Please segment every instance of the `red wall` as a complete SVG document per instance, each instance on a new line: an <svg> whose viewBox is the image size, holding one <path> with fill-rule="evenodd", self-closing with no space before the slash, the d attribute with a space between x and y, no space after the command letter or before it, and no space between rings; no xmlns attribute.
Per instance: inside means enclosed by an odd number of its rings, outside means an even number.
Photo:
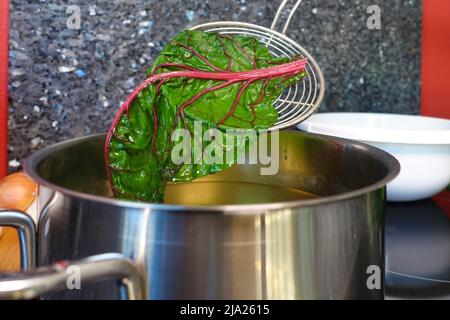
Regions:
<svg viewBox="0 0 450 320"><path fill-rule="evenodd" d="M8 45L9 23L9 0L0 0L0 178L6 175L7 169L7 151L8 133L7 129L8 109L8 98L7 94L8 86Z"/></svg>
<svg viewBox="0 0 450 320"><path fill-rule="evenodd" d="M421 113L425 115L435 116L450 119L450 0L423 0L422 64L422 81L421 104Z"/></svg>

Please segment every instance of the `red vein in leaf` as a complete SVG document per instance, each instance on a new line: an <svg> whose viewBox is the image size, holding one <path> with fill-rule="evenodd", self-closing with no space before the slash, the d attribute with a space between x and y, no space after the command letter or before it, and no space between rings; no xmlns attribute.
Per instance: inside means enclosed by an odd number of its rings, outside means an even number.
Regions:
<svg viewBox="0 0 450 320"><path fill-rule="evenodd" d="M256 59L257 61L256 45L256 41L253 41L253 60L255 61L254 66L255 70L257 68Z"/></svg>
<svg viewBox="0 0 450 320"><path fill-rule="evenodd" d="M206 89L200 92L191 98L180 106L177 111L177 118L181 115L184 121L185 121L184 114L184 109L191 104L195 102L204 95L210 92L222 89L233 84L237 82L238 81L228 81L219 85L212 87ZM175 125L176 127L176 122Z"/></svg>
<svg viewBox="0 0 450 320"><path fill-rule="evenodd" d="M153 110L152 108L154 123L154 133L152 139L152 152L154 156L156 153L156 137L157 133L158 123L156 108L157 104L156 104L159 94L161 86L169 80L170 79L164 79L159 82L155 90L155 95L153 101Z"/></svg>
<svg viewBox="0 0 450 320"><path fill-rule="evenodd" d="M244 83L244 84L240 89L235 99L231 108L228 112L217 124L218 125L220 125L224 123L234 112L238 104L243 93L253 81L251 80L248 81Z"/></svg>
<svg viewBox="0 0 450 320"><path fill-rule="evenodd" d="M228 58L227 66L227 70L229 71L233 70L232 69L233 60L231 56L227 50L226 45L224 41L222 36L220 35L218 35L218 38L221 43L222 47L223 47L223 51L224 55Z"/></svg>
<svg viewBox="0 0 450 320"><path fill-rule="evenodd" d="M211 63L208 59L198 52L192 48L182 43L176 41L172 42L172 43L181 47L189 51L200 59L206 64L212 68L217 71L222 71L224 70L220 68Z"/></svg>
<svg viewBox="0 0 450 320"><path fill-rule="evenodd" d="M192 67L185 65L177 63L165 63L161 64L156 67L155 68L149 76L151 76L150 77L155 75L159 69L163 68L167 68L172 67L179 68L184 70L197 71L203 71L203 70Z"/></svg>
<svg viewBox="0 0 450 320"><path fill-rule="evenodd" d="M269 80L270 79L266 78L263 83L262 88L260 95L256 101L249 106L253 116L251 123L253 127L256 120L256 115L255 106L259 104L260 104L264 97L266 92L266 88Z"/></svg>
<svg viewBox="0 0 450 320"><path fill-rule="evenodd" d="M123 137L121 137L115 132L114 131L113 135L116 139L123 143L130 143L132 142L128 139Z"/></svg>
<svg viewBox="0 0 450 320"><path fill-rule="evenodd" d="M234 114L233 115L232 113L231 118L239 119L238 120L246 122L250 124L251 124L251 121L245 119Z"/></svg>
<svg viewBox="0 0 450 320"><path fill-rule="evenodd" d="M241 52L244 56L246 56L251 63L254 69L258 68L257 67L257 64L255 59L243 48L238 44L234 38L224 35L221 34L217 36L219 37L226 38L230 40L235 48Z"/></svg>

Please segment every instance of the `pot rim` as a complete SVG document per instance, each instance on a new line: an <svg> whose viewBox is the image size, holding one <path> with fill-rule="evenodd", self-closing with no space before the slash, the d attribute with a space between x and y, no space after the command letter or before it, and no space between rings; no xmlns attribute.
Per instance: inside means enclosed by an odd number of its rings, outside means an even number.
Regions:
<svg viewBox="0 0 450 320"><path fill-rule="evenodd" d="M71 139L56 143L34 152L31 156L27 157L24 162L24 171L35 181L40 185L44 186L65 195L79 199L103 203L114 206L160 211L183 211L203 213L219 212L229 214L240 214L259 213L267 211L319 205L346 200L367 194L384 187L398 175L400 171L400 164L396 158L390 154L376 147L357 141L336 137L312 133L307 133L296 130L283 130L311 136L324 138L331 141L354 146L369 152L379 161L383 163L388 169L387 175L382 179L365 187L347 192L329 196L303 200L279 202L248 204L217 205L213 206L190 205L158 204L117 199L75 191L52 183L43 178L36 172L36 168L48 155L68 146L73 144L107 135L104 133L90 135Z"/></svg>

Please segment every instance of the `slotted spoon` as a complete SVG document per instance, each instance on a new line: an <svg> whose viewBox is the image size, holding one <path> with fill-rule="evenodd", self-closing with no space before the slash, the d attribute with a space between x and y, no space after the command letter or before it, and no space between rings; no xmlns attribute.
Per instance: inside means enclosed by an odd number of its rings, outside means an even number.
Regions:
<svg viewBox="0 0 450 320"><path fill-rule="evenodd" d="M230 21L221 21L213 22L197 25L190 29L208 32L215 32L223 34L240 35L251 36L257 38L260 42L265 44L273 55L277 57L290 57L299 56L307 59L308 62L305 69L308 73L306 77L292 85L283 92L274 104L279 116L277 123L270 129L273 130L287 128L298 124L307 119L319 106L324 97L325 85L323 75L315 59L300 45L285 34L295 12L299 6L302 0L297 0L289 11L287 7L289 0L283 0L280 5L275 15L270 29L259 25L247 23ZM275 30L282 16L287 16L286 21L280 32Z"/></svg>

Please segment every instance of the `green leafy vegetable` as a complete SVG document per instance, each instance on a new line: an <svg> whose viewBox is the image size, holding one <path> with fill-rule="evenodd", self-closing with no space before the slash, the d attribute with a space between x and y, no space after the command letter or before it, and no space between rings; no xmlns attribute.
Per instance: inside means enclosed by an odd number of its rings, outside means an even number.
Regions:
<svg viewBox="0 0 450 320"><path fill-rule="evenodd" d="M272 105L284 88L305 76L305 60L292 60L273 57L265 46L256 39L251 37L223 35L196 31L184 31L176 36L163 50L156 60L146 80L137 86L120 108L113 122L105 143L105 160L108 176L115 196L120 198L154 202L162 202L164 198L164 188L169 181L184 182L212 173L218 172L232 165L234 161L226 163L211 163L204 159L197 163L185 163L175 164L170 157L174 145L171 136L175 129L186 129L192 137L191 141L192 157L199 157L195 152L194 126L196 121L200 121L202 135L210 129L217 128L223 131L228 128L257 129L266 129L275 124L278 118L277 112ZM202 141L201 149L206 148L206 142ZM231 147L223 144L224 150Z"/></svg>

